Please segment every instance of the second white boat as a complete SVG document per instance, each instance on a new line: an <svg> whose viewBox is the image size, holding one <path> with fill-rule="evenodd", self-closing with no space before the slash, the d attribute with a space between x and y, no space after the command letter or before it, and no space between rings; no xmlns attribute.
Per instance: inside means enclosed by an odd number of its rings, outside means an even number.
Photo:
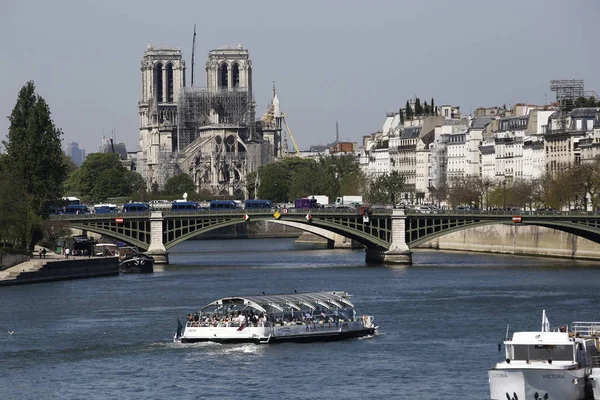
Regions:
<svg viewBox="0 0 600 400"><path fill-rule="evenodd" d="M552 332L544 310L542 318L542 329L537 332L515 332L512 338L504 341L506 359L488 371L491 400L517 400L521 399L544 400L551 399L572 400L582 400L591 398L588 380L591 370L591 361L598 357L598 338L596 334L600 328L600 323L586 322L574 322L570 331L567 325Z"/></svg>

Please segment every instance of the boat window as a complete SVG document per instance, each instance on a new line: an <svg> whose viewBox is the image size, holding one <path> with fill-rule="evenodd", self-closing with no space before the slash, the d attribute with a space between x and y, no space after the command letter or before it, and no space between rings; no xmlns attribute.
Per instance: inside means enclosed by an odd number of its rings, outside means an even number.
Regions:
<svg viewBox="0 0 600 400"><path fill-rule="evenodd" d="M512 359L517 360L544 360L551 359L557 361L573 361L573 347L569 345L568 346L562 345L513 345L513 355Z"/></svg>

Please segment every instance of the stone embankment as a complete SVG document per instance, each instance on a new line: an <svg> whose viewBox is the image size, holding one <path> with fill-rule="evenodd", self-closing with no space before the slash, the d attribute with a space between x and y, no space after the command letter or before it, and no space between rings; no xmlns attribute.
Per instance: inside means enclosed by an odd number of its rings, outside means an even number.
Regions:
<svg viewBox="0 0 600 400"><path fill-rule="evenodd" d="M432 240L424 244L419 248L430 248L442 250L449 250L483 252L537 256L560 257L580 259L600 259L600 244L591 241L575 235L557 230L543 227L513 224L509 225L502 225L498 224L471 228L448 234Z"/></svg>
<svg viewBox="0 0 600 400"><path fill-rule="evenodd" d="M118 262L117 257L71 257L68 259L52 254L47 254L47 258L43 259L35 258L0 271L0 286L14 285L62 280L80 279L115 275L119 275Z"/></svg>

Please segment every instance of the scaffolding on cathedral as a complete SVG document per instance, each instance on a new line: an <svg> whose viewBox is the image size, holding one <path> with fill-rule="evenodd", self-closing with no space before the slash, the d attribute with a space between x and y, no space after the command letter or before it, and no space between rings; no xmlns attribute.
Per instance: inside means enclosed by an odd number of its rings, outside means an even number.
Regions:
<svg viewBox="0 0 600 400"><path fill-rule="evenodd" d="M158 170L157 178L157 182L160 188L163 188L169 179L181 173L179 166L178 159L178 153L171 152L170 150L161 149L158 154L158 164L160 167Z"/></svg>
<svg viewBox="0 0 600 400"><path fill-rule="evenodd" d="M243 88L238 90L225 88L213 89L192 87L181 89L178 101L178 140L180 149L183 149L194 141L199 136L201 127L208 126L232 126L241 128L240 136L244 141L252 137L254 123L253 122L254 115L252 111L253 103L251 93Z"/></svg>

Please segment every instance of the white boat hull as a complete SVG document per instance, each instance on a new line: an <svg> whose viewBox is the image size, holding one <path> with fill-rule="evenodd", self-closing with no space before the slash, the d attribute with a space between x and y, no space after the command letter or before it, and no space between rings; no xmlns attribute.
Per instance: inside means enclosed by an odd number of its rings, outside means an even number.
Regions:
<svg viewBox="0 0 600 400"><path fill-rule="evenodd" d="M298 342L326 341L357 337L373 334L376 327L365 327L361 320L351 322L303 324L267 327L245 327L241 330L239 327L215 326L202 327L186 326L179 340L183 343L189 343L207 341L226 343L253 342L255 343Z"/></svg>
<svg viewBox="0 0 600 400"><path fill-rule="evenodd" d="M491 400L497 400L538 399L543 400L547 399L551 400L555 399L566 400L580 400L585 399L585 372L584 368L566 370L554 369L535 369L531 368L515 369L499 369L495 368L488 371Z"/></svg>

